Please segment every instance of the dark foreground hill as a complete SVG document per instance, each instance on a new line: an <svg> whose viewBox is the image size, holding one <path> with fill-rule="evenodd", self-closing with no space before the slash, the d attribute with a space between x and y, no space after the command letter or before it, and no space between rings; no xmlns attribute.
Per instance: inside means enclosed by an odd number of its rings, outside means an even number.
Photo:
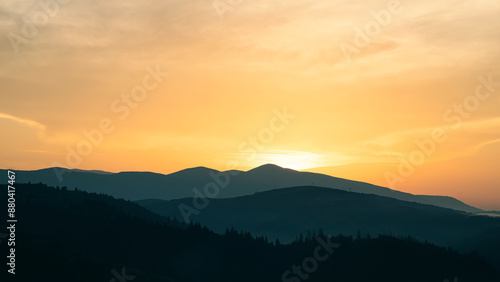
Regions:
<svg viewBox="0 0 500 282"><path fill-rule="evenodd" d="M191 220L205 225L216 232L221 233L228 227L234 227L239 230L245 230L258 235L267 236L272 239L278 238L283 242L292 242L298 234L321 228L328 234L337 234L354 235L358 233L371 235L388 234L396 236L405 236L409 235L422 241L426 240L437 245L446 247L450 246L466 252L477 251L489 257L495 264L500 266L500 218L496 217L480 216L454 210L368 194L353 193L334 189L307 186L279 189L242 197L226 199L213 199L191 198L170 201L152 200L138 201L139 204L161 215Z"/></svg>
<svg viewBox="0 0 500 282"><path fill-rule="evenodd" d="M222 236L196 225L187 226L158 216L133 203L101 195L50 188L44 185L20 185L16 186L16 224L15 277L7 273L6 255L9 251L5 239L0 245L1 261L2 281L180 281L288 281L293 282L306 281L431 281L440 282L458 277L461 282L499 281L499 273L477 255L461 255L456 252L428 244L419 243L411 239L399 239L388 237L355 239L343 236L327 238L320 234L300 241L289 245L270 243L264 238L253 238L250 234L228 231ZM1 193L0 202L7 203L7 193ZM6 191L8 186L0 185L1 191Z"/></svg>

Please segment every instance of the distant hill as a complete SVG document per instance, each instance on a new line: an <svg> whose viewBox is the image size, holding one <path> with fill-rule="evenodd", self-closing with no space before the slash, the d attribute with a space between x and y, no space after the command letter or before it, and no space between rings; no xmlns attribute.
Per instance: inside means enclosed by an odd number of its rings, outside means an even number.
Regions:
<svg viewBox="0 0 500 282"><path fill-rule="evenodd" d="M461 282L500 281L499 272L477 255L461 255L454 251L418 242L410 238L399 239L389 236L355 239L348 236L339 236L328 239L318 231L318 238L336 244L335 249L328 243L321 243L313 235L289 245L268 242L264 237L255 238L248 233L226 230L223 235L218 235L198 225L186 226L174 220L161 217L129 201L117 200L107 196L63 189L54 189L41 184L16 184L16 213L19 220L16 231L16 278L8 277L1 281L43 281L60 282L115 281L222 282L240 282L305 281L292 272L298 268L311 282L330 281L357 282L361 281L388 282L405 280L410 282L433 281L440 282L458 277ZM2 276L6 275L6 255L2 255ZM3 241L0 245L0 253L5 254L10 250ZM7 193L0 193L0 202L7 202ZM320 256L322 260L313 265L312 259ZM5 191L8 186L0 184L0 190ZM4 220L0 227L5 231Z"/></svg>
<svg viewBox="0 0 500 282"><path fill-rule="evenodd" d="M76 186L83 191L103 193L119 198L133 200L156 199L169 200L190 197L194 195L193 189L196 188L202 192L207 185L218 187L217 198L226 198L242 196L286 187L311 185L361 193L378 195L407 201L433 205L473 213L478 213L483 211L450 197L414 195L366 183L337 178L321 174L306 172L301 172L272 165L265 165L246 172L238 171L221 172L203 167L193 168L166 175L147 172L132 172L110 173L52 168L33 171L19 171L17 175L19 183L42 183L52 186L66 186L73 190ZM58 175L62 177L60 182Z"/></svg>
<svg viewBox="0 0 500 282"><path fill-rule="evenodd" d="M486 211L484 212L476 214L478 215L482 215L496 217L500 217L500 212L498 211Z"/></svg>
<svg viewBox="0 0 500 282"><path fill-rule="evenodd" d="M326 234L340 234L355 235L359 233L372 235L387 234L398 236L410 235L422 241L426 240L441 246L450 246L466 251L482 250L500 265L500 218L479 216L444 208L399 200L370 194L362 194L333 189L307 186L279 189L231 199L210 199L208 205L198 213L190 216L190 220L200 223L217 232L222 232L229 227L249 231L254 234L267 236L271 238L278 238L283 242L289 242L295 239L296 234L309 232L322 227ZM192 197L186 199L166 201L154 200L137 201L141 205L161 215L183 218L181 204L194 208ZM489 240L478 240L487 236Z"/></svg>

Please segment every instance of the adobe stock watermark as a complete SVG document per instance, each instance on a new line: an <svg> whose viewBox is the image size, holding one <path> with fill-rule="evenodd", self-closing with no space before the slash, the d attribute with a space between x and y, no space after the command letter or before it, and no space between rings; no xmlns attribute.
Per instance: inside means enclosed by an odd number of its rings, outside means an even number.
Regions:
<svg viewBox="0 0 500 282"><path fill-rule="evenodd" d="M38 0L38 8L30 17L26 16L23 16L22 19L23 24L18 32L9 32L7 35L14 52L19 53L21 45L25 45L27 44L38 35L40 29L44 27L49 23L50 19L55 17L59 12L62 5L66 5L72 0Z"/></svg>
<svg viewBox="0 0 500 282"><path fill-rule="evenodd" d="M362 49L367 47L372 43L372 39L379 35L384 27L390 26L394 15L400 14L403 10L402 3L398 0L392 0L388 2L386 9L378 11L371 11L370 13L373 19L365 24L363 28L355 27L354 29L355 33L352 44L344 42L340 43L339 47L348 63L352 62L352 56L360 54Z"/></svg>
<svg viewBox="0 0 500 282"><path fill-rule="evenodd" d="M312 256L306 258L302 261L301 265L293 265L290 270L286 270L282 275L282 282L298 282L309 279L310 275L317 271L319 267L319 263L324 262L332 255L335 249L339 248L341 244L331 242L332 237L327 237L325 241L322 237L317 237L318 246L314 250Z"/></svg>
<svg viewBox="0 0 500 282"><path fill-rule="evenodd" d="M154 69L150 66L145 67L146 73L142 79L142 83L131 88L129 92L120 94L122 95L111 102L110 106L111 112L116 115L114 118L103 117L95 128L82 130L82 134L84 138L73 146L66 146L65 166L56 161L52 163L54 171L60 183L63 181L63 174L67 171L56 167L63 167L76 168L83 162L84 158L88 156L93 152L94 148L100 145L104 140L106 135L111 134L116 128L117 120L122 121L129 117L132 111L138 108L139 104L146 100L150 92L154 91L164 80L170 73L160 71L160 66L156 65Z"/></svg>
<svg viewBox="0 0 500 282"><path fill-rule="evenodd" d="M238 175L231 171L239 168L239 163L235 161L230 161L227 165L229 172L219 172L215 173L211 172L209 174L213 181L208 183L203 187L202 191L196 187L192 189L194 195L192 199L192 206L182 203L178 207L183 218L186 223L190 223L191 221L190 217L194 215L199 215L201 210L205 209L209 204L209 199L218 197L222 189L225 189L229 184L233 176ZM285 130L286 128L297 115L289 113L287 107L283 107L281 110L276 108L273 111L273 116L269 121L268 126L261 129L256 135L250 136L244 141L239 144L238 149L238 153L250 154L249 159L253 159L259 151L265 150L265 145L271 143L274 139L276 134Z"/></svg>
<svg viewBox="0 0 500 282"><path fill-rule="evenodd" d="M426 160L436 152L438 145L448 141L448 135L443 127L438 127L433 129L430 136L423 140L416 139L414 142L417 148L411 152L408 156L399 159L399 164L396 172L389 171L385 172L384 177L389 188L394 189L397 183L402 183L409 177L415 173L416 168L424 164ZM446 124L445 127L451 127L452 131L460 128L464 120L470 117L473 112L477 110L482 102L490 98L497 90L500 86L500 80L494 80L492 72L486 76L478 76L478 83L475 88L474 94L465 97L460 103L456 103L451 107L446 110L443 114L443 119Z"/></svg>
<svg viewBox="0 0 500 282"><path fill-rule="evenodd" d="M215 11L219 17L222 22L225 18L225 14L229 12L230 13L234 11L237 6L241 5L244 1L245 0L215 0L211 3Z"/></svg>
<svg viewBox="0 0 500 282"><path fill-rule="evenodd" d="M131 281L135 279L136 278L135 276L131 276L126 273L126 267L124 267L121 269L121 273L118 273L114 268L111 272L112 275L113 273L114 278L111 278L109 282L122 282Z"/></svg>

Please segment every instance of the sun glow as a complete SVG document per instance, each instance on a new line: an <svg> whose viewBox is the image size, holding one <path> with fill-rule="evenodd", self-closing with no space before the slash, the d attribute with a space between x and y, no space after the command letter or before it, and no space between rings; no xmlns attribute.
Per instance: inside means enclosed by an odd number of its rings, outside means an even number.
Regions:
<svg viewBox="0 0 500 282"><path fill-rule="evenodd" d="M300 170L318 167L323 166L327 158L323 155L313 153L309 152L295 151L290 151L276 150L268 153L263 153L256 155L253 162L256 166L264 164L271 163L280 166L284 168L288 168L296 170Z"/></svg>

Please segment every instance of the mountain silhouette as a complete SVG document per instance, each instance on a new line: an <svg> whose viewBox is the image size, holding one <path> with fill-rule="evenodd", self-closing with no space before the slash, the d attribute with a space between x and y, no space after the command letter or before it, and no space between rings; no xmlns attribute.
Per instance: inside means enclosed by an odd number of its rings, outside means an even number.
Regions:
<svg viewBox="0 0 500 282"><path fill-rule="evenodd" d="M413 202L438 206L473 213L483 212L482 210L468 205L452 197L416 195L366 183L338 178L321 174L285 169L275 165L267 164L245 172L236 170L223 172L203 167L199 167L182 170L168 175L148 172L130 172L110 173L52 168L33 171L19 171L17 181L21 183L42 183L52 186L66 186L72 189L76 187L84 191L102 193L129 200L159 199L167 200L193 197L195 188L201 191L208 185L215 185L219 187L216 197L221 198L237 197L286 187L311 185L367 194L373 194Z"/></svg>

